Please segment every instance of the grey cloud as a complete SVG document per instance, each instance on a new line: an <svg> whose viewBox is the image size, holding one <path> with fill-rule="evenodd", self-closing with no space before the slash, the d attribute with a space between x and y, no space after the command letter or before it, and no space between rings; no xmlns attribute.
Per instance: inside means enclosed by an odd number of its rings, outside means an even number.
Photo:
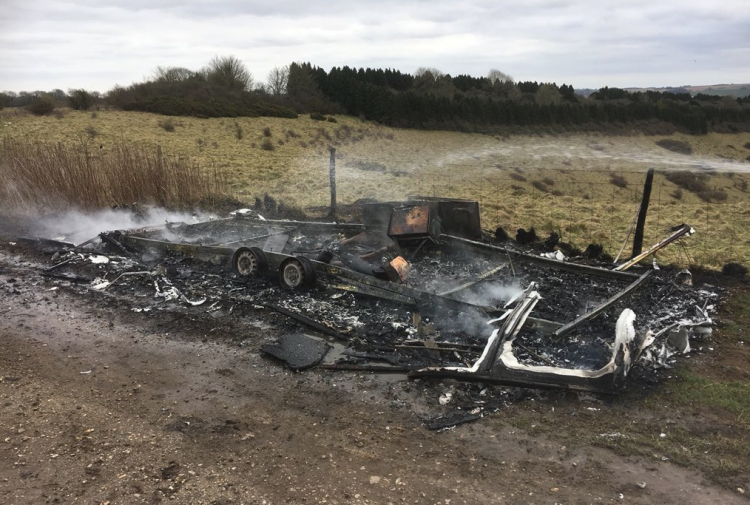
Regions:
<svg viewBox="0 0 750 505"><path fill-rule="evenodd" d="M602 1L529 0L524 2L498 2L494 0L448 1L388 0L384 2L349 1L305 2L298 0L287 2L180 0L80 0L73 2L35 0L27 2L11 0L11 7L0 10L0 58L6 71L0 74L0 89L27 89L47 87L84 86L104 91L116 84L127 84L150 74L156 65L176 65L198 69L214 54L233 54L246 61L256 78L262 79L272 67L295 61L309 61L326 69L334 65L389 67L411 72L420 66L434 66L448 73L482 75L490 68L499 68L520 79L568 82L577 86L685 84L669 80L693 75L692 82L748 80L747 66L739 56L747 56L750 46L750 16L742 0L728 0L717 6L694 0L634 0L613 5ZM695 60L712 62L696 70Z"/></svg>

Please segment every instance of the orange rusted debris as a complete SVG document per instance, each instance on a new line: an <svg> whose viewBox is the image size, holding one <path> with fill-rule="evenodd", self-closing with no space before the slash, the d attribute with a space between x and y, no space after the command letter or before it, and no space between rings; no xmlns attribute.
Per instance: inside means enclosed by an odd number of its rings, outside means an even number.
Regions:
<svg viewBox="0 0 750 505"><path fill-rule="evenodd" d="M398 256L389 263L395 270L398 274L402 282L405 282L410 273L411 267L410 263L400 256Z"/></svg>

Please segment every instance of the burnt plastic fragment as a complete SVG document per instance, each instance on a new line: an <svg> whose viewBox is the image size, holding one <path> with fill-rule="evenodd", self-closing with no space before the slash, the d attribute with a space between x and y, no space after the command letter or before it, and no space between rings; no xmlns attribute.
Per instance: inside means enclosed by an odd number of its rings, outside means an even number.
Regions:
<svg viewBox="0 0 750 505"><path fill-rule="evenodd" d="M291 370L304 370L315 366L320 363L331 347L328 343L304 334L296 333L281 336L274 342L261 345L260 349L261 351L285 362Z"/></svg>

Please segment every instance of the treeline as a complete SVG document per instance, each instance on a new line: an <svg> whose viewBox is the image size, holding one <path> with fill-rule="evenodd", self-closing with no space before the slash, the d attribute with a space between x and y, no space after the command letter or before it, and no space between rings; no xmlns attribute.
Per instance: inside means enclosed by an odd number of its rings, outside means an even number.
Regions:
<svg viewBox="0 0 750 505"><path fill-rule="evenodd" d="M489 132L517 127L524 129L550 128L555 131L620 128L662 133L677 130L693 133L750 131L750 99L663 91L629 92L623 89L604 87L585 97L576 93L571 84L516 82L508 75L493 69L484 77L465 75L451 76L433 68L420 68L413 75L390 69L334 67L330 71L305 63L273 68L265 82L256 82L242 62L230 56L213 58L204 69L194 71L179 67L158 67L150 79L126 87L116 86L104 95L78 90L0 96L7 106L26 106L36 113L49 113L49 108L62 100L72 107L83 110L102 105L174 116L221 117L250 116L277 116L293 118L302 113L332 114L343 113L397 127Z"/></svg>
<svg viewBox="0 0 750 505"><path fill-rule="evenodd" d="M79 89L69 90L68 94L58 89L48 93L40 92L0 93L0 106L23 107L38 115L49 114L57 107L68 106L77 110L87 110L104 106L125 110L149 112L171 116L222 117L238 117L273 116L295 118L299 115L294 108L287 105L282 97L273 97L266 93L262 87L256 88L252 75L241 61L232 56L213 58L205 68L195 71L180 67L157 67L152 77L140 83L135 83L126 87L117 85L105 94Z"/></svg>
<svg viewBox="0 0 750 505"><path fill-rule="evenodd" d="M301 67L314 76L317 86L327 99L344 107L346 113L400 127L470 130L491 129L496 126L544 127L552 126L562 130L589 127L599 129L603 124L643 127L655 122L671 125L676 129L695 134L711 131L750 131L750 98L743 99L649 91L631 93L622 89L605 87L586 98L576 95L571 85L550 83L514 82L508 76L499 77L491 72L488 77L451 76L432 69L422 69L414 76L390 70L335 67L328 71L306 64Z"/></svg>
<svg viewBox="0 0 750 505"><path fill-rule="evenodd" d="M205 68L197 71L176 67L157 68L152 79L126 87L117 86L106 95L109 103L124 110L132 110L149 112L172 116L218 117L239 117L274 116L292 118L297 118L297 110L266 94L262 87L254 89L254 80L242 62L233 56L213 58Z"/></svg>

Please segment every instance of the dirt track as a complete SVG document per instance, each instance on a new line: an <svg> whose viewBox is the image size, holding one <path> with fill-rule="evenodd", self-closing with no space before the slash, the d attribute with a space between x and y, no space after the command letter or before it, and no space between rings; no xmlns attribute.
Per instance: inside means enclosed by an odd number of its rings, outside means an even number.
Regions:
<svg viewBox="0 0 750 505"><path fill-rule="evenodd" d="M430 410L443 386L419 382L405 383L371 376L315 371L294 374L258 354L256 345L288 323L267 313L237 325L212 324L209 316L195 312L137 314L101 293L81 295L64 281L46 279L5 242L0 248L0 502L8 504L45 503L150 503L161 502L221 504L260 503L415 503L453 505L460 503L747 503L742 495L708 485L701 475L659 460L621 457L594 447L564 447L550 438L533 437L503 422L503 411L447 432L429 432L414 413ZM539 408L584 409L591 407L574 395L533 393L526 401L537 401ZM226 332L242 332L232 340Z"/></svg>

